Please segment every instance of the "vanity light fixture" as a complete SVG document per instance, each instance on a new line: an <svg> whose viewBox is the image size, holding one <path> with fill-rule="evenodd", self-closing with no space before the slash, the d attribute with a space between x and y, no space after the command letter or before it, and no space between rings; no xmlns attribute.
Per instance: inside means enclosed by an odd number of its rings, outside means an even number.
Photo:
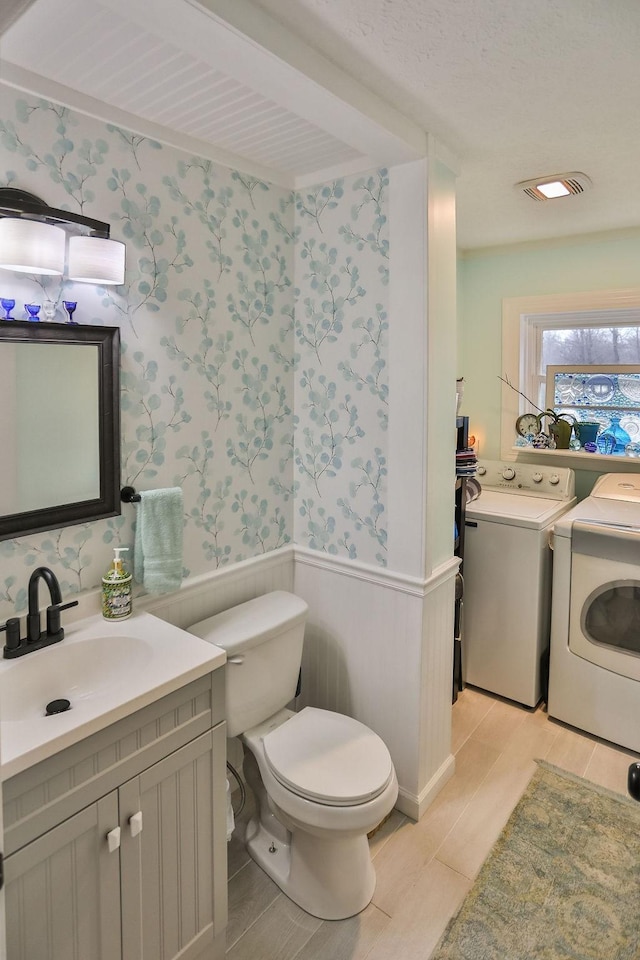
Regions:
<svg viewBox="0 0 640 960"><path fill-rule="evenodd" d="M523 192L532 199L540 201L581 194L592 186L590 178L583 173L575 172L556 174L524 181L515 184L516 189Z"/></svg>
<svg viewBox="0 0 640 960"><path fill-rule="evenodd" d="M66 274L70 280L106 285L116 285L124 283L125 245L110 238L110 225L73 212L48 207L38 196L15 188L0 188L0 268L34 274L62 276L65 272L65 254L67 262Z"/></svg>

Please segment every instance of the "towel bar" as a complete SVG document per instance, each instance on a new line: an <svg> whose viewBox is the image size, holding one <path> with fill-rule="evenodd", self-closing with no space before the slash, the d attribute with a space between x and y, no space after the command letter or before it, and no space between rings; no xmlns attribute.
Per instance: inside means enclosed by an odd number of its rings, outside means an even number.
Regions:
<svg viewBox="0 0 640 960"><path fill-rule="evenodd" d="M121 489L120 496L122 502L129 503L136 503L141 501L140 494L136 493L135 488L130 486L126 486Z"/></svg>

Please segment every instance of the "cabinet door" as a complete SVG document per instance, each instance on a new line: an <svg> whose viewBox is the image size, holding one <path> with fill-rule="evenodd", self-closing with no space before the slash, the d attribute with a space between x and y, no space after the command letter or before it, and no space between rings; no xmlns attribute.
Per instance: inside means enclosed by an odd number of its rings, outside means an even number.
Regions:
<svg viewBox="0 0 640 960"><path fill-rule="evenodd" d="M118 825L117 793L113 792L8 857L6 863L7 960L68 960L73 957L95 960L121 960L120 890L120 859L118 850L109 853L107 834Z"/></svg>
<svg viewBox="0 0 640 960"><path fill-rule="evenodd" d="M206 954L207 958L216 956L226 921L226 893L225 806L225 725L221 724L142 773L120 789L120 810L122 833L123 960L194 960ZM222 848L214 851L214 831L217 845Z"/></svg>

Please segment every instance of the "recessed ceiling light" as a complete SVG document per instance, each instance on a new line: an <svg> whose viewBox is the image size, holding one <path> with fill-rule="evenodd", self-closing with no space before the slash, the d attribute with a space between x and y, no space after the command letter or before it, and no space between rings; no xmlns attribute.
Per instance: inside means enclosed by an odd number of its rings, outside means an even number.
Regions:
<svg viewBox="0 0 640 960"><path fill-rule="evenodd" d="M523 191L526 195L535 200L543 201L560 197L580 194L592 186L591 180L584 173L576 172L567 173L541 177L517 183L514 187L519 191Z"/></svg>
<svg viewBox="0 0 640 960"><path fill-rule="evenodd" d="M537 185L537 190L542 193L545 197L549 199L564 196L571 195L571 192L563 182L558 180L547 183L541 183Z"/></svg>

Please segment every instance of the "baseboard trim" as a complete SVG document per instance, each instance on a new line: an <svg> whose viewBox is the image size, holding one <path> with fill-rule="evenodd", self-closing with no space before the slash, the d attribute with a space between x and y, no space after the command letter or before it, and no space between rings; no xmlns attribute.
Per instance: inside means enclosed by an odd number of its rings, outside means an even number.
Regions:
<svg viewBox="0 0 640 960"><path fill-rule="evenodd" d="M435 798L455 772L455 756L451 753L418 795L410 793L406 790L400 787L396 808L411 819L417 821L422 817Z"/></svg>

